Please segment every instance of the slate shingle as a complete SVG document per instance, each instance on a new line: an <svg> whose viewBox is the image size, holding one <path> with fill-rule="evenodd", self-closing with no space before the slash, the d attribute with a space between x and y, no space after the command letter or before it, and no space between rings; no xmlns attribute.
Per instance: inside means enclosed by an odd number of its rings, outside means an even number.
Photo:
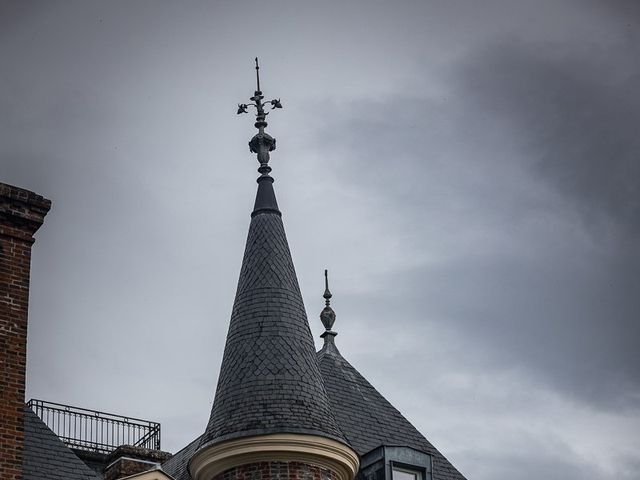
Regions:
<svg viewBox="0 0 640 480"><path fill-rule="evenodd" d="M341 355L334 343L334 338L327 338L325 345L317 355L319 367L322 374L326 391L336 420L346 439L360 456L382 445L407 446L431 454L433 459L433 480L465 480L464 476L392 405Z"/></svg>
<svg viewBox="0 0 640 480"><path fill-rule="evenodd" d="M164 472L171 476L176 480L191 480L188 470L188 462L197 449L202 437L198 437L162 464L161 467Z"/></svg>
<svg viewBox="0 0 640 480"><path fill-rule="evenodd" d="M464 476L394 407L340 354L332 339L328 339L327 344L317 354L317 360L331 407L338 425L345 438L352 447L361 456L382 445L407 446L430 454L433 458L433 480L465 480ZM176 454L162 466L165 471L179 480L191 480L186 467L200 437Z"/></svg>
<svg viewBox="0 0 640 480"><path fill-rule="evenodd" d="M362 455L382 445L394 445L411 447L433 455L433 480L466 480L366 379L340 355L331 337L323 349L316 354L283 225L270 181L259 182L258 193L249 231L212 412L205 433L163 464L163 469L178 480L191 480L187 469L189 460L199 447L242 436L288 432L320 435L346 442Z"/></svg>
<svg viewBox="0 0 640 480"><path fill-rule="evenodd" d="M23 473L23 480L99 480L100 477L82 462L34 412L29 407L25 407L24 428L25 441L24 446Z"/></svg>
<svg viewBox="0 0 640 480"><path fill-rule="evenodd" d="M273 210L255 210L251 221L214 402L209 422L201 441L201 446L243 436L288 432L312 434L345 441L335 422L323 385L316 358L315 349L280 213Z"/></svg>

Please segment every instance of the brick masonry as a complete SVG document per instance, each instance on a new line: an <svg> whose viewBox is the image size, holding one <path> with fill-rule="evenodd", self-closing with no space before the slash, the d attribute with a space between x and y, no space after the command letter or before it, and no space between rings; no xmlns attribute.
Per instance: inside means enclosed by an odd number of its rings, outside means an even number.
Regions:
<svg viewBox="0 0 640 480"><path fill-rule="evenodd" d="M104 472L104 480L116 480L147 471L158 466L160 464L152 464L131 458L120 458Z"/></svg>
<svg viewBox="0 0 640 480"><path fill-rule="evenodd" d="M155 468L172 456L170 453L157 450L152 450L129 445L124 445L119 447L107 457L103 474L104 480L115 480L146 471Z"/></svg>
<svg viewBox="0 0 640 480"><path fill-rule="evenodd" d="M24 413L27 329L31 250L34 240L33 236L43 222L45 217L51 206L50 201L30 191L0 183L0 478L4 480L18 480L22 478L22 470L24 439Z"/></svg>
<svg viewBox="0 0 640 480"><path fill-rule="evenodd" d="M268 462L263 462L253 463L232 468L214 477L213 480L336 480L338 477L336 473L331 470L311 464L297 462L272 461Z"/></svg>

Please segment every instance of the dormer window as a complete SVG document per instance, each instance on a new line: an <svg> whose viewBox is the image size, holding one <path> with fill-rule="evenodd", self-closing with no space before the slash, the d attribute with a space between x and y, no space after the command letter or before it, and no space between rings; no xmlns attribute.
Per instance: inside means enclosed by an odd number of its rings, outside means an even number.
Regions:
<svg viewBox="0 0 640 480"><path fill-rule="evenodd" d="M432 457L427 453L410 447L398 446L381 446L363 455L361 459L360 471L356 480L432 480Z"/></svg>

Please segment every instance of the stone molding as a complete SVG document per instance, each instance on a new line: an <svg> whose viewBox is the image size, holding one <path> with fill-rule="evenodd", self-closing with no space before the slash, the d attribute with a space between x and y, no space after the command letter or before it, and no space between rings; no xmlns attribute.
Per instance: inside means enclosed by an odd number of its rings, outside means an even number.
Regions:
<svg viewBox="0 0 640 480"><path fill-rule="evenodd" d="M232 468L252 463L275 461L292 461L314 465L334 471L337 476L338 480L353 480L359 468L359 458L356 452L346 445L334 440L318 436L298 434L272 434L266 435L240 438L200 448L191 458L188 468L191 475L195 480L211 480L217 475Z"/></svg>

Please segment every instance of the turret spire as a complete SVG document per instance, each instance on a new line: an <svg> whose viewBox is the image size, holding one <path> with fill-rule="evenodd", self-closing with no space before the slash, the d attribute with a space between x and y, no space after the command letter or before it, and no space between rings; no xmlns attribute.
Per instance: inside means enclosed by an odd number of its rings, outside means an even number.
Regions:
<svg viewBox="0 0 640 480"><path fill-rule="evenodd" d="M295 270L269 172L269 152L275 150L275 140L264 131L267 125L262 93L260 89L259 66L256 58L256 91L251 99L257 111L255 125L259 132L250 140L250 150L257 154L260 163L257 195L251 219L215 395L208 424L189 461L189 475L195 480L217 480L250 476L254 480L276 480L283 475L288 478L324 478L334 480L353 480L359 468L358 455L350 446L336 423L324 385ZM280 100L270 100L271 108L281 108ZM237 113L246 113L248 105L240 104Z"/></svg>
<svg viewBox="0 0 640 480"><path fill-rule="evenodd" d="M198 480L210 480L216 476L208 470L209 454L222 442L239 441L244 438L281 434L315 436L350 453L343 435L337 426L326 395L316 359L316 353L282 219L276 201L268 164L269 154L275 147L275 140L263 131L266 126L263 98L259 82L259 66L256 59L256 90L252 100L257 112L255 125L259 132L250 141L251 151L257 153L260 164L256 201L250 224L216 392L209 421L190 466L192 477ZM272 108L281 108L280 100L271 100ZM238 112L246 112L248 105L240 104Z"/></svg>

